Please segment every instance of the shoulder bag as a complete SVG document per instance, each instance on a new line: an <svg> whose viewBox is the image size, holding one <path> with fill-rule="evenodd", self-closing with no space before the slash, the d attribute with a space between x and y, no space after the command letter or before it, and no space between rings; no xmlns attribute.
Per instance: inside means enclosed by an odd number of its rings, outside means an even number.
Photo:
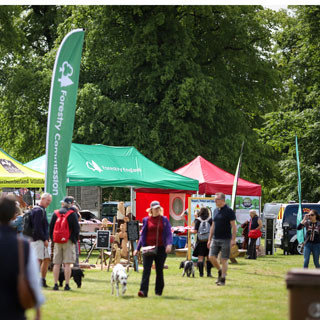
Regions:
<svg viewBox="0 0 320 320"><path fill-rule="evenodd" d="M155 246L145 246L141 248L141 252L143 256L153 256L157 255L158 245L158 240L159 226L161 217L161 215L157 225L157 229L156 244Z"/></svg>
<svg viewBox="0 0 320 320"><path fill-rule="evenodd" d="M249 227L249 230L248 237L254 239L260 238L262 235L261 231L260 229L256 229L250 230L251 227L252 219L251 219Z"/></svg>
<svg viewBox="0 0 320 320"><path fill-rule="evenodd" d="M24 260L23 240L18 238L18 257L19 271L17 284L18 298L21 306L24 310L27 309L35 307L36 303L36 301L34 293L31 288L28 280L25 273Z"/></svg>

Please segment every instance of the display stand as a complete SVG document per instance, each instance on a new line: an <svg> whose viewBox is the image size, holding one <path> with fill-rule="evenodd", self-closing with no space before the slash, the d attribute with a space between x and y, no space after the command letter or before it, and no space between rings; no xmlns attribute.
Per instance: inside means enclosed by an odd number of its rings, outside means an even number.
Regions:
<svg viewBox="0 0 320 320"><path fill-rule="evenodd" d="M97 238L96 245L97 249L101 249L101 251L96 263L96 265L99 259L101 260L101 270L103 270L103 264L105 263L104 254L104 250L109 248L110 246L110 231L107 230L107 227L103 227L102 229L97 231Z"/></svg>
<svg viewBox="0 0 320 320"><path fill-rule="evenodd" d="M127 227L128 239L130 242L130 248L128 258L128 262L131 261L130 258L130 251L131 253L133 258L132 261L134 269L134 271L138 272L138 267L139 263L138 261L138 257L133 255L134 250L137 248L137 244L136 242L139 238L139 222L137 221L130 221L127 223Z"/></svg>

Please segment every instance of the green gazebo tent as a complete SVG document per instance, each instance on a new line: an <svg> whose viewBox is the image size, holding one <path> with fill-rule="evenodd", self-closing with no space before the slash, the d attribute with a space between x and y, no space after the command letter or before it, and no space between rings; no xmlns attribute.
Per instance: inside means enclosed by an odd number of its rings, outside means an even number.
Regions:
<svg viewBox="0 0 320 320"><path fill-rule="evenodd" d="M67 172L67 186L86 186L115 187L152 188L182 190L193 190L197 191L199 187L198 181L193 179L182 176L160 166L148 159L133 147L119 147L100 145L87 145L72 143L71 147ZM42 156L27 163L24 165L30 168L41 172L45 172L45 155Z"/></svg>

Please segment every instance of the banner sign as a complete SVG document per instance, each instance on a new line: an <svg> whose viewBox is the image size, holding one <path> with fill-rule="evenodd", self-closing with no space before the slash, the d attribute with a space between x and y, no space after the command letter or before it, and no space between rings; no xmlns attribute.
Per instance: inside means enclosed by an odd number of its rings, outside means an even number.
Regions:
<svg viewBox="0 0 320 320"><path fill-rule="evenodd" d="M297 135L295 139L296 147L296 151L297 165L298 183L298 189L299 205L297 217L297 226L299 225L302 219L302 214L301 195L301 187L300 168L299 157L298 144ZM297 230L297 239L299 244L304 242L304 231L303 229L301 230Z"/></svg>
<svg viewBox="0 0 320 320"><path fill-rule="evenodd" d="M52 78L49 105L47 131L46 154L45 191L52 194L52 201L47 210L49 221L54 210L61 207L60 202L66 194L66 176L73 131L77 93L80 69L80 64L84 35L83 29L76 29L67 34L63 40L58 50L54 66Z"/></svg>

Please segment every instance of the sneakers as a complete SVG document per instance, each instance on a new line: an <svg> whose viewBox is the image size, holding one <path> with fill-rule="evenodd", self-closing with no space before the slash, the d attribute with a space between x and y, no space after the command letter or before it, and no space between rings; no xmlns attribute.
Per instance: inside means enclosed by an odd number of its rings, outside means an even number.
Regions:
<svg viewBox="0 0 320 320"><path fill-rule="evenodd" d="M48 286L46 282L46 279L44 278L42 278L42 287L47 288Z"/></svg>
<svg viewBox="0 0 320 320"><path fill-rule="evenodd" d="M66 284L64 288L65 291L70 291L71 289L69 285L70 284Z"/></svg>
<svg viewBox="0 0 320 320"><path fill-rule="evenodd" d="M57 283L56 282L53 288L53 290L58 291L59 289L59 287Z"/></svg>
<svg viewBox="0 0 320 320"><path fill-rule="evenodd" d="M217 283L218 286L224 286L225 284L226 279L224 278L220 278L220 281L218 282Z"/></svg>
<svg viewBox="0 0 320 320"><path fill-rule="evenodd" d="M140 290L138 293L138 296L144 298L142 297L146 297L143 291Z"/></svg>
<svg viewBox="0 0 320 320"><path fill-rule="evenodd" d="M222 270L219 270L218 273L218 278L216 282L217 285L219 282L220 282L222 274Z"/></svg>

